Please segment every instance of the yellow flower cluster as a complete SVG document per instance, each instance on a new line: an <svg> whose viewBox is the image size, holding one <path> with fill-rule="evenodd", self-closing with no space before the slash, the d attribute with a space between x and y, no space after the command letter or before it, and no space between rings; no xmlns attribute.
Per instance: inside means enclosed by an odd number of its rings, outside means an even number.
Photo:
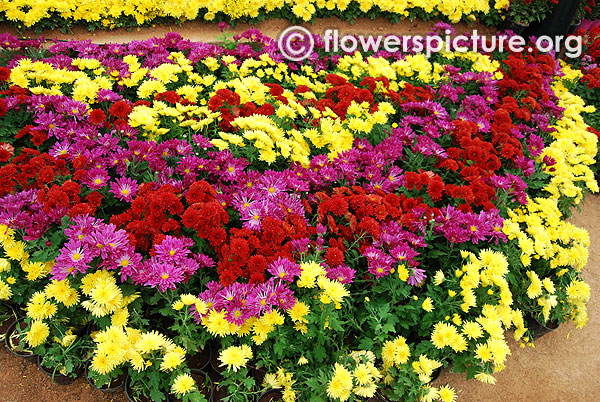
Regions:
<svg viewBox="0 0 600 402"><path fill-rule="evenodd" d="M504 232L511 240L516 239L521 250L521 261L525 267L531 266L532 258L546 260L551 268L555 270L555 276L561 277L571 270L578 272L587 264L590 241L588 232L565 221L555 199L547 198L537 198L533 200L529 199L526 206L513 210L508 211L511 219L504 221ZM540 278L536 272L530 270L526 272L528 278L527 297L536 300L537 304L542 307L542 314L545 320L548 320L551 310L559 305L555 284L550 277ZM583 327L587 321L586 303L589 298L589 286L576 278L567 288L567 301L572 309L571 316L574 320L577 327ZM579 289L578 293L572 290Z"/></svg>
<svg viewBox="0 0 600 402"><path fill-rule="evenodd" d="M408 55L403 59L392 62L385 58L377 57L370 57L364 58L361 53L357 52L353 55L346 55L339 59L337 66L339 70L346 73L346 78L352 77L356 79L363 76L384 77L390 80L390 90L397 91L404 86L403 79L415 79L430 84L445 80L445 70L444 65L429 60L424 54ZM501 63L483 54L471 51L467 52L454 52L441 51L439 54L450 60L457 58L467 60L473 63L472 71L477 72L489 72L497 79L502 79L502 73L498 71ZM379 83L375 93L383 91L383 84ZM297 80L296 84L308 85L306 81ZM318 91L318 88L310 88L314 91Z"/></svg>
<svg viewBox="0 0 600 402"><path fill-rule="evenodd" d="M463 265L462 269L456 271L456 276L460 279L461 295L463 299L461 306L462 310L467 313L471 307L475 307L477 302L475 297L474 290L480 287L487 288L493 292L496 286L500 296L498 302L499 306L510 309L513 299L508 283L505 277L508 272L508 262L506 258L502 253L488 249L482 249L478 257L471 252L461 251L462 257L468 261Z"/></svg>
<svg viewBox="0 0 600 402"><path fill-rule="evenodd" d="M586 230L579 228L564 220L563 216L558 207L558 203L555 199L547 198L528 199L527 205L514 210L508 210L509 219L505 220L503 230L510 240L517 239L521 252L521 261L525 267L530 266L532 258L548 260L552 269L567 266L573 266L579 271L587 264L590 239Z"/></svg>
<svg viewBox="0 0 600 402"><path fill-rule="evenodd" d="M207 304L202 300L196 296L189 294L184 294L179 297L181 298L172 304L173 309L178 311L183 309L184 307L193 305L198 313L201 315L205 314L208 310Z"/></svg>
<svg viewBox="0 0 600 402"><path fill-rule="evenodd" d="M96 102L97 96L97 92L102 89L111 89L115 81L114 77L107 75L101 75L91 79L84 71L71 71L60 68L55 68L50 64L39 61L32 61L28 59L24 59L11 72L11 79L12 83L29 89L32 93L42 95L70 95L74 100L84 102L91 104Z"/></svg>
<svg viewBox="0 0 600 402"><path fill-rule="evenodd" d="M0 258L0 273L6 273L0 279L0 300L9 300L13 294L11 286L15 284L17 280L16 275L12 273L13 262L19 265L27 280L32 281L45 277L49 274L54 263L53 261L48 262L30 261L30 255L27 251L25 242L21 241L16 241L14 237L14 230L4 224L0 224L0 250L4 250L4 255L8 258Z"/></svg>
<svg viewBox="0 0 600 402"><path fill-rule="evenodd" d="M565 87L564 82L578 79L582 72L571 69L568 65L563 65L564 77L554 83L553 88L559 98L558 106L565 109L563 116L554 127L556 131L551 134L554 140L538 158L537 162L542 163L546 155L557 162L545 170L552 176L550 182L545 188L555 200L562 196L574 199L577 205L583 197L583 189L577 184L583 185L594 193L599 191L598 185L589 166L594 164L596 155L598 151L597 136L587 131L588 127L581 116L583 112L590 113L595 111L594 106L586 106L584 101L578 96L572 94Z"/></svg>
<svg viewBox="0 0 600 402"><path fill-rule="evenodd" d="M308 319L306 318L310 312L309 306L303 302L297 301L291 309L287 311L290 317L295 325L295 329L299 331L305 335L307 331L307 327Z"/></svg>
<svg viewBox="0 0 600 402"><path fill-rule="evenodd" d="M228 335L236 335L240 337L253 333L252 338L255 344L260 345L267 339L269 333L274 332L276 325L283 325L285 318L277 309L263 314L260 318L252 317L248 319L240 326L230 322L225 318L226 312L225 310L218 311L212 308L201 318L201 324L211 335L216 336L224 337Z"/></svg>
<svg viewBox="0 0 600 402"><path fill-rule="evenodd" d="M347 400L350 398L353 386L353 378L351 372L339 363L335 363L334 368L333 376L328 385L327 389L327 393L330 398L336 399L342 401L342 402Z"/></svg>
<svg viewBox="0 0 600 402"><path fill-rule="evenodd" d="M591 292L588 284L581 280L575 279L570 283L566 289L567 299L573 308L572 316L577 328L581 328L587 324L587 309L586 304L589 300Z"/></svg>
<svg viewBox="0 0 600 402"><path fill-rule="evenodd" d="M3 12L8 20L20 22L29 27L44 19L57 17L71 21L90 21L99 22L106 27L113 28L118 20L124 18L134 18L138 24L148 23L158 18L170 17L184 21L199 18L213 21L218 13L225 13L230 19L252 18L282 10L290 10L297 17L307 21L311 20L319 10L327 11L338 10L344 13L352 3L358 5L361 12L366 13L377 7L383 12L395 14L405 17L412 11L423 11L429 14L446 16L453 24L465 17L474 18L474 13L487 13L490 9L488 0L468 0L464 1L446 0L276 0L225 0L217 1L201 0L182 2L175 2L163 0L148 1L144 0L108 0L104 2L84 2L73 0L61 0L53 3L43 0L0 0L0 12Z"/></svg>
<svg viewBox="0 0 600 402"><path fill-rule="evenodd" d="M375 366L375 355L369 351L355 351L350 354L354 359L354 365L353 369L348 369L339 363L335 363L333 376L328 384L327 393L330 397L342 401L348 400L352 394L356 395L363 398L373 398L377 389L377 383L382 376L379 370Z"/></svg>
<svg viewBox="0 0 600 402"><path fill-rule="evenodd" d="M120 365L128 363L138 372L143 370L153 363L148 359L153 352L158 352L161 358L160 371L171 371L183 363L185 359L185 350L161 334L155 331L144 333L137 329L119 326L110 326L106 330L91 334L96 345L90 367L99 374L107 374Z"/></svg>
<svg viewBox="0 0 600 402"><path fill-rule="evenodd" d="M301 273L296 283L298 287L312 288L316 285L322 290L320 297L320 301L324 304L334 303L336 309L340 309L344 297L348 297L350 294L343 284L337 281L327 278L324 268L319 264L315 262L303 262L301 265Z"/></svg>
<svg viewBox="0 0 600 402"><path fill-rule="evenodd" d="M397 336L393 341L386 341L383 346L382 351L382 357L384 370L393 366L399 366L403 364L406 364L410 356L410 350L405 338L401 336Z"/></svg>
<svg viewBox="0 0 600 402"><path fill-rule="evenodd" d="M293 373L287 372L281 367L274 373L266 373L262 383L263 388L283 389L282 396L284 402L292 402L296 401L296 391L292 388L295 381L293 378Z"/></svg>

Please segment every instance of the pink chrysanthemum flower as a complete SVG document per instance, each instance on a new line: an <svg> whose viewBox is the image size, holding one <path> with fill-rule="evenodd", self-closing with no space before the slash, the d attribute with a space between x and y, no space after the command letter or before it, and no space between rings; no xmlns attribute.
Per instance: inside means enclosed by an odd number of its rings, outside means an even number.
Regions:
<svg viewBox="0 0 600 402"><path fill-rule="evenodd" d="M136 181L132 179L125 177L119 177L115 182L111 182L111 191L117 199L122 200L127 202L131 202L136 194L138 189L138 185Z"/></svg>
<svg viewBox="0 0 600 402"><path fill-rule="evenodd" d="M279 279L289 282L293 282L295 277L299 276L301 272L300 266L286 258L280 258L270 263L267 269L273 276Z"/></svg>

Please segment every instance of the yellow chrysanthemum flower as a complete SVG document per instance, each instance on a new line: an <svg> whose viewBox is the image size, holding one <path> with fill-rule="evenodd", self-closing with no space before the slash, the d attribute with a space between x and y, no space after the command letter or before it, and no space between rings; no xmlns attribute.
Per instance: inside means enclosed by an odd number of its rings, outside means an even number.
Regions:
<svg viewBox="0 0 600 402"><path fill-rule="evenodd" d="M196 384L193 378L188 374L181 374L176 377L171 388L172 392L178 396L182 396L191 392L197 389Z"/></svg>
<svg viewBox="0 0 600 402"><path fill-rule="evenodd" d="M228 348L221 351L219 357L220 362L221 360L221 366L227 366L228 371L232 369L237 372L237 370L246 365L249 359L253 356L251 348L247 345L240 346L232 346Z"/></svg>

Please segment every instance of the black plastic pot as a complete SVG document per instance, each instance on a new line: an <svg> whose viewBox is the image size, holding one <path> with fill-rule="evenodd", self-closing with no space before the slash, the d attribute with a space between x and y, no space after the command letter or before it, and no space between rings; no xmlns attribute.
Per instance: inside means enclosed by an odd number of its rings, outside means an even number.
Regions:
<svg viewBox="0 0 600 402"><path fill-rule="evenodd" d="M259 388L261 387L264 380L264 378L267 373L267 372L264 368L252 367L251 366L250 372L254 379L256 384Z"/></svg>
<svg viewBox="0 0 600 402"><path fill-rule="evenodd" d="M10 305L4 303L0 306L5 310L1 313L2 315L2 322L0 322L0 341L4 340L6 333L8 329L13 323L17 321L18 318L14 310Z"/></svg>
<svg viewBox="0 0 600 402"><path fill-rule="evenodd" d="M47 369L42 363L43 359L39 354L37 357L37 362L40 369L42 371L51 378L52 382L61 385L68 385L74 382L76 378L63 375L57 369L56 371Z"/></svg>
<svg viewBox="0 0 600 402"><path fill-rule="evenodd" d="M138 398L135 398L131 389L131 377L127 376L125 383L125 390L127 398L129 402L156 402L154 401L148 397L143 396ZM165 397L167 398L162 401L164 402L170 402L170 400L168 392L165 392Z"/></svg>
<svg viewBox="0 0 600 402"><path fill-rule="evenodd" d="M264 392L258 397L257 402L264 402L279 401L283 400L283 394L281 389L270 389Z"/></svg>
<svg viewBox="0 0 600 402"><path fill-rule="evenodd" d="M438 367L438 368L434 370L431 376L431 380L429 382L431 383L438 379L442 371L443 367L442 365L442 367Z"/></svg>
<svg viewBox="0 0 600 402"><path fill-rule="evenodd" d="M187 357L187 364L190 369L194 369L206 371L207 367L209 366L212 353L212 349L210 343L207 343L204 348L193 355Z"/></svg>
<svg viewBox="0 0 600 402"><path fill-rule="evenodd" d="M6 332L6 335L4 340L7 348L13 355L24 358L28 360L35 361L38 357L32 351L28 350L19 350L18 347L19 341L16 333L17 325L24 325L23 319L19 319L10 325Z"/></svg>
<svg viewBox="0 0 600 402"><path fill-rule="evenodd" d="M225 368L221 366L218 359L219 355L219 350L213 347L210 360L210 366L207 372L211 378L212 382L218 382L222 377L222 373Z"/></svg>
<svg viewBox="0 0 600 402"><path fill-rule="evenodd" d="M533 339L539 339L544 335L558 328L559 324L555 322L550 321L545 324L543 324L537 320L537 318L529 315L525 317L526 324L528 329L533 333Z"/></svg>
<svg viewBox="0 0 600 402"><path fill-rule="evenodd" d="M116 394L121 392L125 390L125 386L128 376L126 372L111 382L110 386L104 387L100 387L96 386L92 380L89 375L89 367L90 363L88 362L85 367L85 376L88 383L93 387L105 393L110 394Z"/></svg>
<svg viewBox="0 0 600 402"><path fill-rule="evenodd" d="M369 402L390 402L390 400L386 398L382 395L376 392L375 395L367 400Z"/></svg>
<svg viewBox="0 0 600 402"><path fill-rule="evenodd" d="M20 305L12 304L10 307L12 308L18 318L24 318L26 315L26 311L19 306Z"/></svg>

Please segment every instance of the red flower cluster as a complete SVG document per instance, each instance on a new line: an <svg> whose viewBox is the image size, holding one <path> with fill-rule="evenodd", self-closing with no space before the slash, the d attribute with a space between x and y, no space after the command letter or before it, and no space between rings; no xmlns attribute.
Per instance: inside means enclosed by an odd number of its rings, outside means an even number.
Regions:
<svg viewBox="0 0 600 402"><path fill-rule="evenodd" d="M48 137L46 131L34 129L34 126L30 125L26 125L25 127L18 131L15 137L18 138L22 138L27 135L31 136L31 140L34 146L38 146L42 145L46 141Z"/></svg>
<svg viewBox="0 0 600 402"><path fill-rule="evenodd" d="M549 93L543 88L544 76L551 76L555 68L555 61L550 55L542 54L534 47L531 54L524 55L520 53L511 53L501 65L501 69L504 76L503 80L498 81L498 85L503 95L511 97L516 93L527 93L523 97L529 96L535 99L539 99L544 102L549 102Z"/></svg>
<svg viewBox="0 0 600 402"><path fill-rule="evenodd" d="M317 208L318 222L327 226L330 232L331 238L328 251L325 256L327 263L331 266L338 265L346 250L345 242L350 245L360 238L358 242L361 252L372 244L373 240L377 240L381 234L380 223L396 220L409 230L413 229L413 224L420 220L422 216L432 217L439 214L438 210L423 203L421 198L408 198L402 194L398 195L392 193L386 194L380 190L370 193L359 187L352 186L352 188L344 187L335 188L330 196L323 191L314 194L318 201ZM420 210L419 215L415 214L414 210Z"/></svg>
<svg viewBox="0 0 600 402"><path fill-rule="evenodd" d="M132 202L130 209L118 215L113 215L110 221L118 227L122 227L129 235L133 245L138 249L146 251L150 250L153 244L160 244L166 235L180 235L182 228L195 230L198 237L208 240L213 247L218 247L225 241L227 234L223 227L228 221L229 217L226 211L216 199L216 193L213 187L203 181L199 181L192 184L186 195L185 199L190 206L185 207L180 195L172 185L164 185L154 190L151 184L145 184L141 186L136 197Z"/></svg>
<svg viewBox="0 0 600 402"><path fill-rule="evenodd" d="M217 194L214 188L204 181L198 181L191 186L186 195L186 200L189 206L181 216L183 225L188 228L194 229L198 237L203 239L207 239L215 248L219 246L225 241L227 234L223 226L229 221L229 216L223 207L216 199Z"/></svg>
<svg viewBox="0 0 600 402"><path fill-rule="evenodd" d="M71 217L79 215L88 215L93 216L96 210L101 203L103 197L99 192L94 191L88 195L83 199L80 196L81 185L69 180L60 185L53 185L49 190L43 189L38 192L37 197L38 202L42 203L44 211L52 214L56 218L66 215Z"/></svg>
<svg viewBox="0 0 600 402"><path fill-rule="evenodd" d="M55 177L62 176L68 176L70 173L63 159L57 159L48 154L43 154L36 150L28 148L23 148L20 154L12 159L9 164L0 167L0 197L10 192L35 188L43 188L53 181ZM0 156L4 153L0 152Z"/></svg>
<svg viewBox="0 0 600 402"><path fill-rule="evenodd" d="M596 77L600 77L600 70L599 66L594 68L586 71L582 78L579 80L582 82L587 83L587 87L590 89L600 88L600 80Z"/></svg>
<svg viewBox="0 0 600 402"><path fill-rule="evenodd" d="M10 86L8 90L4 90L0 91L0 95L4 95L16 97L16 104L19 105L23 104L27 101L30 91L26 89L22 88L18 86ZM0 98L0 117L4 116L7 112L6 105L6 101L2 98ZM1 78L6 75L6 80L10 74L10 69L0 67L0 82L3 82L5 79Z"/></svg>
<svg viewBox="0 0 600 402"><path fill-rule="evenodd" d="M280 257L289 259L293 261L291 240L309 237L309 230L306 223L299 216L291 216L282 221L267 216L263 221L259 232L247 229L231 229L227 241L223 243L221 247L215 250L217 254L219 263L217 267L221 284L227 286L240 278L246 279L251 283L262 283L265 279L264 273L269 263Z"/></svg>
<svg viewBox="0 0 600 402"><path fill-rule="evenodd" d="M403 88L399 91L394 91L388 88L388 86L384 84L387 90L387 96L395 103L401 104L408 102L416 102L429 100L434 99L430 89L422 87L415 87L409 83L405 83Z"/></svg>
<svg viewBox="0 0 600 402"><path fill-rule="evenodd" d="M357 103L367 102L371 107L371 111L377 111L377 105L374 101L373 92L366 88L357 87L347 81L346 79L335 74L328 74L325 80L333 86L326 90L325 98L319 100L314 106L319 110L324 111L328 107L338 115L342 119L346 118L348 108L353 100ZM364 80L361 85L367 84Z"/></svg>
<svg viewBox="0 0 600 402"><path fill-rule="evenodd" d="M135 247L140 250L148 251L154 243L160 243L167 234L176 235L180 233L181 225L178 219L180 214L184 213L184 207L174 187L170 185L164 185L156 190L152 190L152 184L143 184L139 189L137 196L132 202L129 210L121 214L112 216L110 222L119 227L123 227L129 235L130 240Z"/></svg>
<svg viewBox="0 0 600 402"><path fill-rule="evenodd" d="M259 107L252 102L247 102L240 106L240 96L236 93L228 89L219 89L213 97L208 101L208 109L214 112L219 111L221 115L220 129L230 131L232 130L231 121L240 116L245 117L255 114L259 114L269 116L274 114L274 109L272 105L268 103L266 103ZM273 93L273 88L270 89Z"/></svg>
<svg viewBox="0 0 600 402"><path fill-rule="evenodd" d="M131 105L131 103L124 100L114 102L108 111L110 116L112 116L113 123L115 127L120 127L126 125L128 120L128 116L136 105Z"/></svg>
<svg viewBox="0 0 600 402"><path fill-rule="evenodd" d="M11 70L8 68L4 67L0 67L0 82L4 82L7 81L10 76Z"/></svg>

